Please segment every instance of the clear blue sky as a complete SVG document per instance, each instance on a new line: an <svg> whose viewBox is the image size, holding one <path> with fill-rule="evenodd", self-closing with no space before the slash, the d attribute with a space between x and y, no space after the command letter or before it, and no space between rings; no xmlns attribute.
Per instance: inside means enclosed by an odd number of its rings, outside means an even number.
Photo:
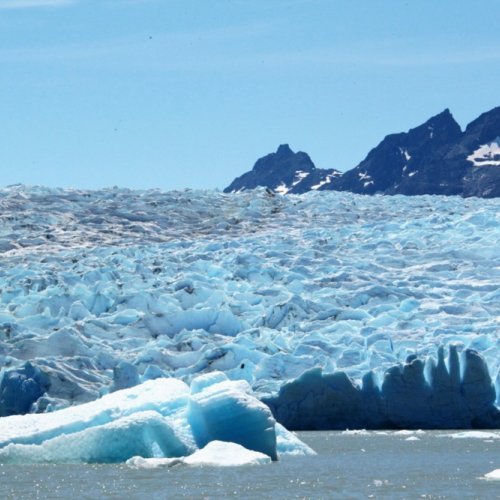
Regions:
<svg viewBox="0 0 500 500"><path fill-rule="evenodd" d="M236 176L251 168L255 160L286 142L294 149L308 152L318 167L346 170L355 166L387 133L405 131L448 107L462 126L483 112L500 104L500 0L43 0L0 0L0 185L21 183L92 188L106 186L177 188L223 188Z"/></svg>

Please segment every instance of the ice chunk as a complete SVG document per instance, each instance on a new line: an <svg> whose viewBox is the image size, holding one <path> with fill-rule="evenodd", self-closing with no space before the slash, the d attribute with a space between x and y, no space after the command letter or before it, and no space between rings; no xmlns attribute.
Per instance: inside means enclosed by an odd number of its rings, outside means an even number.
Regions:
<svg viewBox="0 0 500 500"><path fill-rule="evenodd" d="M179 438L163 416L156 411L145 411L114 420L106 424L89 427L77 432L62 434L38 444L10 444L0 450L0 462L15 463L114 463L123 462L134 456L151 457L157 456L168 457L184 456L188 451L188 447Z"/></svg>
<svg viewBox="0 0 500 500"><path fill-rule="evenodd" d="M492 471L484 475L485 479L492 480L500 480L500 469L496 469Z"/></svg>
<svg viewBox="0 0 500 500"><path fill-rule="evenodd" d="M268 407L249 394L251 390L246 381L231 381L221 373L212 373L198 377L194 384L188 406L188 420L191 426L198 447L202 448L212 440L229 441L242 445L246 448L266 454L273 460L277 460L275 421Z"/></svg>
<svg viewBox="0 0 500 500"><path fill-rule="evenodd" d="M32 404L41 396L45 393L49 386L49 379L47 375L37 367L33 366L30 362L26 362L23 367L15 369L6 370L3 374L0 374L0 417L12 415L24 414L28 412Z"/></svg>
<svg viewBox="0 0 500 500"><path fill-rule="evenodd" d="M148 469L165 468L171 467L184 464L183 457L175 458L145 458L141 456L134 456L126 461L127 465L134 468L144 469Z"/></svg>
<svg viewBox="0 0 500 500"><path fill-rule="evenodd" d="M266 454L250 450L238 444L231 442L224 442L215 440L210 442L203 448L197 451L183 460L187 465L208 466L232 466L253 465L271 463L271 458Z"/></svg>
<svg viewBox="0 0 500 500"><path fill-rule="evenodd" d="M215 372L193 379L191 392L186 384L174 378L149 380L140 385L108 394L93 402L48 413L0 418L0 463L61 463L123 462L135 456L158 459L162 458L185 457L199 448L206 448L199 454L186 458L183 463L194 465L212 464L235 465L264 462L278 459L278 453L295 455L313 452L295 436L279 425L275 431L275 422L269 409L252 395L250 387L245 381L230 381L223 373ZM214 444L213 441L226 441L231 443Z"/></svg>
<svg viewBox="0 0 500 500"><path fill-rule="evenodd" d="M275 428L277 440L277 449L279 457L281 458L285 456L314 455L317 453L297 437L294 433L289 431L279 423L276 423Z"/></svg>
<svg viewBox="0 0 500 500"><path fill-rule="evenodd" d="M32 414L21 416L13 416L0 419L0 450L10 444L38 445L62 435L67 435L97 426L101 426L122 418L147 410L155 411L167 418L167 423L171 423L177 434L184 443L194 449L194 442L185 418L185 412L189 395L189 387L182 381L175 379L155 379L129 389L114 392L92 402L63 409L52 413Z"/></svg>
<svg viewBox="0 0 500 500"><path fill-rule="evenodd" d="M159 378L165 377L164 373L158 366L154 365L148 365L142 376L142 380L143 382L147 380L153 380Z"/></svg>
<svg viewBox="0 0 500 500"><path fill-rule="evenodd" d="M404 429L403 430L397 431L393 434L400 436L409 436L413 435L413 431Z"/></svg>
<svg viewBox="0 0 500 500"><path fill-rule="evenodd" d="M222 310L205 307L201 309L179 310L166 315L160 314L145 317L145 322L147 326L153 334L158 335L164 334L171 337L185 329L192 330L203 329L210 332L219 333L230 336L234 336L244 328L244 324L227 309Z"/></svg>
<svg viewBox="0 0 500 500"><path fill-rule="evenodd" d="M240 445L230 442L216 441L212 441L203 448L186 457L174 458L144 458L138 455L126 461L127 465L138 468L149 468L170 467L179 465L200 466L220 466L224 467L231 466L242 466L266 464L271 462L270 456L261 453L249 450Z"/></svg>
<svg viewBox="0 0 500 500"><path fill-rule="evenodd" d="M126 361L121 361L113 370L113 384L110 390L114 391L129 388L139 384L139 377L137 369L134 365Z"/></svg>
<svg viewBox="0 0 500 500"><path fill-rule="evenodd" d="M500 433L481 431L468 431L449 434L445 435L454 439L484 439L500 439Z"/></svg>

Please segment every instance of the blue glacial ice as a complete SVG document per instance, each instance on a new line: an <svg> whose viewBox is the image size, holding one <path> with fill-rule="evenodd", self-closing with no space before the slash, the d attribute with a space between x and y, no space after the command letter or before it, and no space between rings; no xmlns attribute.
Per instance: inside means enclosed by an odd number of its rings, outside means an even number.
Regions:
<svg viewBox="0 0 500 500"><path fill-rule="evenodd" d="M314 454L312 450L275 422L268 407L253 396L249 385L244 381L231 381L222 373L213 372L195 378L190 387L182 381L172 378L157 378L131 388L114 392L94 401L48 413L11 416L0 419L0 463L115 463L130 460L137 465L147 459L154 459L153 463L176 464L175 458L182 458L182 463L189 465L215 464L236 465L267 462L288 454Z"/></svg>
<svg viewBox="0 0 500 500"><path fill-rule="evenodd" d="M277 197L262 189L230 196L212 191L159 192L118 189L90 191L14 186L0 190L0 369L0 416L30 412L51 412L71 405L85 403L145 381L171 376L188 383L201 374L222 371L233 381L246 381L262 401L275 401L294 381L320 375L363 403L360 410L387 426L387 411L373 408L389 404L392 426L411 425L403 410L409 400L415 413L421 411L430 397L440 409L431 422L462 422L463 427L476 427L488 413L494 421L500 401L499 315L500 311L500 200L431 196L409 197L364 197L347 193L313 192L298 196ZM354 407L343 409L345 427L354 427L344 416L357 413ZM417 417L431 425L429 411ZM294 412L292 404L278 414Z"/></svg>
<svg viewBox="0 0 500 500"><path fill-rule="evenodd" d="M410 356L405 363L386 370L381 388L374 384L373 373L369 372L363 377L362 384L358 386L342 372L323 374L320 367L307 371L298 378L283 385L276 396L264 399L271 409L277 420L287 427L298 430L403 428L407 429L500 428L500 412L494 407L495 393L484 359L476 352L468 349L464 351L462 376L456 345L451 344L447 368L442 347L438 349L437 365L431 357L426 361L429 372L426 380L424 362L415 356Z"/></svg>

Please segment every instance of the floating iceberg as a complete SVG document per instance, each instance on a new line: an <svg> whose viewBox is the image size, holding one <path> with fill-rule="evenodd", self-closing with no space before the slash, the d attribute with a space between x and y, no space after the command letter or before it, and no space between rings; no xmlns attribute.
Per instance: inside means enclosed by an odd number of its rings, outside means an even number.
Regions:
<svg viewBox="0 0 500 500"><path fill-rule="evenodd" d="M187 412L188 418L197 446L203 449L210 441L217 440L238 443L245 447L265 454L276 461L277 455L275 421L268 407L248 393L250 388L246 381L228 381L224 374L215 372L203 375L195 379L191 385L191 395L189 400Z"/></svg>
<svg viewBox="0 0 500 500"><path fill-rule="evenodd" d="M500 469L496 469L486 474L485 475L484 477L489 480L500 480Z"/></svg>
<svg viewBox="0 0 500 500"><path fill-rule="evenodd" d="M49 413L0 418L0 463L110 463L123 462L134 457L165 459L182 457L185 464L205 464L220 461L224 464L262 463L265 456L269 462L284 454L310 454L315 453L280 425L278 433L282 438L277 440L276 424L268 408L251 394L250 386L244 381L230 381L223 373L213 373L195 378L190 388L181 380L160 378L148 381L135 387L114 392L92 402ZM212 444L221 440L229 441L233 444Z"/></svg>
<svg viewBox="0 0 500 500"><path fill-rule="evenodd" d="M126 462L128 465L139 468L147 468L170 467L180 465L203 466L232 466L255 465L266 464L272 462L269 456L259 452L249 450L242 446L232 442L211 441L203 448L186 457L172 458L145 458L138 456L133 457Z"/></svg>
<svg viewBox="0 0 500 500"><path fill-rule="evenodd" d="M487 440L500 439L500 433L496 432L474 431L467 431L463 432L454 433L445 435L454 439L474 439Z"/></svg>

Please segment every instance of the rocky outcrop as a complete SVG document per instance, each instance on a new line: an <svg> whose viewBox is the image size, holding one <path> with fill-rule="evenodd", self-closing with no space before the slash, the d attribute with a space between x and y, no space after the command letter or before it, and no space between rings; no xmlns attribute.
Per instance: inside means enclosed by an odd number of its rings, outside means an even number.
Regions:
<svg viewBox="0 0 500 500"><path fill-rule="evenodd" d="M380 144L370 151L365 159L358 166L341 176L333 189L364 194L435 194L456 195L462 193L462 179L468 166L465 162L451 166L442 159L449 154L451 147L459 141L462 135L460 128L448 109L408 132L388 135Z"/></svg>
<svg viewBox="0 0 500 500"><path fill-rule="evenodd" d="M450 345L448 365L445 360L443 347L439 349L437 363L431 358L426 362L411 355L404 364L395 366L386 372L381 387L377 387L371 371L364 376L361 387L357 385L343 373L323 374L320 368L309 370L297 379L282 386L278 395L263 400L270 408L277 421L292 430L390 429L413 429L500 428L500 412L495 406L495 392L485 361L476 351L468 349L463 352L463 375L461 376L460 361L456 346Z"/></svg>

